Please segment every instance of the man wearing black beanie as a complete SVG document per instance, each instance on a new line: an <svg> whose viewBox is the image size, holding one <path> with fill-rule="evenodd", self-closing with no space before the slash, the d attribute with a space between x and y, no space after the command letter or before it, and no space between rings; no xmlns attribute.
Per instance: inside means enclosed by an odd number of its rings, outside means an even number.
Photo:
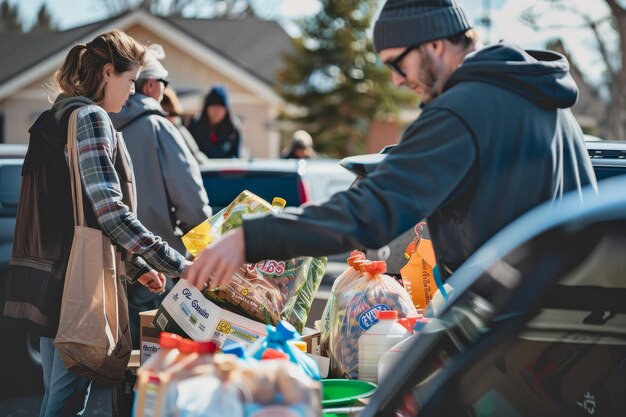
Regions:
<svg viewBox="0 0 626 417"><path fill-rule="evenodd" d="M519 216L540 203L559 200L564 193L590 185L597 190L596 179L584 144L582 132L570 109L577 100L578 90L569 72L569 64L563 56L549 51L525 51L516 46L503 43L482 47L463 7L454 0L387 0L374 27L374 44L382 60L391 67L394 85L409 87L422 98L422 113L407 127L398 144L369 176L352 189L335 194L327 203L265 215L244 217L243 227L231 232L202 252L190 269L189 280L200 287L209 280L212 287L225 283L242 263L270 259L281 259L304 255L317 256L339 253L355 248L379 248L412 227L423 218L427 219L440 270L445 279L488 239Z"/></svg>

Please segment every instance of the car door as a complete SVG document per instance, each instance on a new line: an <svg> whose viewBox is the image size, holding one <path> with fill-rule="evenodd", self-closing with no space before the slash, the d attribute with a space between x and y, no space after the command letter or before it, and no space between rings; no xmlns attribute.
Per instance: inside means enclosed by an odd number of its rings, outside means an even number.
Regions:
<svg viewBox="0 0 626 417"><path fill-rule="evenodd" d="M601 183L602 195L594 199L589 193L584 207L577 202L577 196L567 196L560 207L541 206L520 218L489 241L458 270L448 282L454 287L454 293L439 317L426 326L407 351L405 360L389 373L389 378L380 386L361 416L524 416L623 416L626 403L623 388L626 384L626 259L626 202L624 196L626 178L614 178Z"/></svg>

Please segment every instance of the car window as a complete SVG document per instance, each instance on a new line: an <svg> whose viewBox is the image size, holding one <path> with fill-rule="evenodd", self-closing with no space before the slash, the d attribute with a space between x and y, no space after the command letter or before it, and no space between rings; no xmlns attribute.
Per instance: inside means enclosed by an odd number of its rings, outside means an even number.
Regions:
<svg viewBox="0 0 626 417"><path fill-rule="evenodd" d="M232 171L206 171L202 173L203 183L209 198L209 202L215 213L229 204L244 190L248 190L269 202L275 197L281 197L287 201L287 206L297 206L301 205L301 199L297 173L285 172Z"/></svg>
<svg viewBox="0 0 626 417"><path fill-rule="evenodd" d="M606 166L594 165L594 169L596 176L597 180L599 181L615 176L620 175L624 175L626 170L625 166ZM600 186L601 188L601 183Z"/></svg>
<svg viewBox="0 0 626 417"><path fill-rule="evenodd" d="M22 160L18 159L0 159L0 216L15 216L21 187L21 178Z"/></svg>

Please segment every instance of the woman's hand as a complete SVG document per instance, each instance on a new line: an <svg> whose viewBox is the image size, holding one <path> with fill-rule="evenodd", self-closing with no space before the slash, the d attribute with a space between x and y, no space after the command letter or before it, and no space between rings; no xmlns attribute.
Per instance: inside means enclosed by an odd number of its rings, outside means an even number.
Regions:
<svg viewBox="0 0 626 417"><path fill-rule="evenodd" d="M166 277L162 273L152 270L141 276L138 280L141 284L145 286L149 291L155 294L162 294L165 290Z"/></svg>

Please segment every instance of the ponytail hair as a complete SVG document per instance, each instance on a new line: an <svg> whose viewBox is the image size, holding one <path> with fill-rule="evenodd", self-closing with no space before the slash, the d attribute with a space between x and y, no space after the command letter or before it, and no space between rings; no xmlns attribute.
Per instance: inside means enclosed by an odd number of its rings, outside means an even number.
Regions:
<svg viewBox="0 0 626 417"><path fill-rule="evenodd" d="M102 70L107 63L111 63L116 74L131 70L135 65L142 65L145 53L145 47L127 34L118 30L114 30L100 35L90 42L78 44L71 48L62 65L55 73L53 77L53 83L56 90L68 96L85 96L100 105L104 99L104 82L102 74Z"/></svg>

